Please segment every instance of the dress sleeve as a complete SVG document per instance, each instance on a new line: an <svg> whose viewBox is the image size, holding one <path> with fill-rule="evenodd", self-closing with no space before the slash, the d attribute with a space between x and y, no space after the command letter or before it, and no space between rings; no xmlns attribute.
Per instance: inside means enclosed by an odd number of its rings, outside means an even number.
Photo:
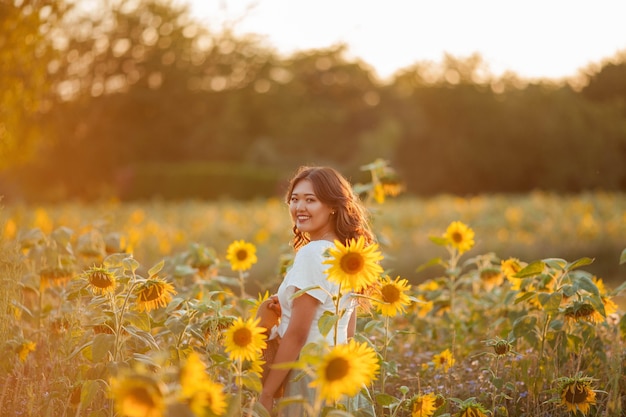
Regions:
<svg viewBox="0 0 626 417"><path fill-rule="evenodd" d="M291 269L289 272L290 277L288 291L291 296L297 289L304 289L316 286L321 287L316 289L308 290L307 293L318 300L322 303L326 302L330 297L327 292L332 292L331 286L326 277L325 271L329 266L322 263L326 260L324 255L327 248L325 245L313 245L309 244L301 248L296 255Z"/></svg>

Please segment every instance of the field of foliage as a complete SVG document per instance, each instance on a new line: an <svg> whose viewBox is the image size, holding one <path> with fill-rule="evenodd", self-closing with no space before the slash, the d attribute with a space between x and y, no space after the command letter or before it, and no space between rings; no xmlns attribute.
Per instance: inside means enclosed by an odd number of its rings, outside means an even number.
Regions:
<svg viewBox="0 0 626 417"><path fill-rule="evenodd" d="M373 176L372 184L359 185L372 215L384 271L365 295L354 343L342 350L310 349L295 366L315 375L319 398L333 399L352 392L342 390L361 384L367 386L379 416L620 416L626 411L626 322L622 298L626 240L626 195L601 193L567 196L538 193L521 196L438 197L425 199L402 196L391 198ZM39 207L6 204L1 210L0 295L0 414L4 416L266 416L256 401L260 387L262 338L253 319L258 302L275 291L290 257L290 223L286 205L280 199L246 202L165 202L123 203L112 201L88 205L76 203ZM358 411L326 406L327 415L359 415ZM319 327L331 332L334 321L326 320ZM340 358L348 367L334 369ZM319 412L321 402L311 406Z"/></svg>

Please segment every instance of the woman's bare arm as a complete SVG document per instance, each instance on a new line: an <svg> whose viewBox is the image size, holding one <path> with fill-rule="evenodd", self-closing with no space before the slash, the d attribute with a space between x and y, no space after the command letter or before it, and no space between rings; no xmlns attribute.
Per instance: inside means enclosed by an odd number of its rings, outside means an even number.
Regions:
<svg viewBox="0 0 626 417"><path fill-rule="evenodd" d="M295 361L298 357L302 348L306 342L319 302L318 300L308 294L304 294L293 300L292 313L289 325L282 339L274 360L275 364ZM270 370L266 380L259 400L266 409L271 410L273 401L274 394L288 374L289 369L278 369L274 368Z"/></svg>
<svg viewBox="0 0 626 417"><path fill-rule="evenodd" d="M352 313L350 317L348 325L347 334L348 339L350 339L354 336L356 331L356 327L357 309L355 308Z"/></svg>

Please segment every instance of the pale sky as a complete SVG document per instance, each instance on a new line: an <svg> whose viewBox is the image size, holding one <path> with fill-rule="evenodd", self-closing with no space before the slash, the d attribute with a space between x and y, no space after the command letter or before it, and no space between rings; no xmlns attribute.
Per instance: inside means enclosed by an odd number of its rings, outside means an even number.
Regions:
<svg viewBox="0 0 626 417"><path fill-rule="evenodd" d="M386 78L396 70L419 61L441 62L445 52L457 57L467 57L476 51L482 55L492 73L499 75L510 69L522 77L555 79L576 75L579 70L626 50L626 0L349 0L179 0L189 3L195 17L212 28L219 28L225 20L241 19L237 26L239 33L256 33L267 37L267 42L282 53L289 54L301 50L327 47L343 41L349 45L349 57L357 56L374 68L380 77Z"/></svg>

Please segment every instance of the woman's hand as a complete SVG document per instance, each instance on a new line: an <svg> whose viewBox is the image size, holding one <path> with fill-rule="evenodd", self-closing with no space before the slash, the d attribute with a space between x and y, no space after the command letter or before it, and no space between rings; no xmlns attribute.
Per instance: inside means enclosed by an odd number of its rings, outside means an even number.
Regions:
<svg viewBox="0 0 626 417"><path fill-rule="evenodd" d="M271 310L277 315L280 317L282 314L282 310L277 295L273 295L269 297L269 301L270 301L267 307L267 308Z"/></svg>
<svg viewBox="0 0 626 417"><path fill-rule="evenodd" d="M264 301L259 305L256 316L258 318L260 318L259 327L262 327L266 329L266 333L269 337L269 333L274 326L278 325L280 320L281 314L281 309L280 305L278 301L278 297L274 295Z"/></svg>

